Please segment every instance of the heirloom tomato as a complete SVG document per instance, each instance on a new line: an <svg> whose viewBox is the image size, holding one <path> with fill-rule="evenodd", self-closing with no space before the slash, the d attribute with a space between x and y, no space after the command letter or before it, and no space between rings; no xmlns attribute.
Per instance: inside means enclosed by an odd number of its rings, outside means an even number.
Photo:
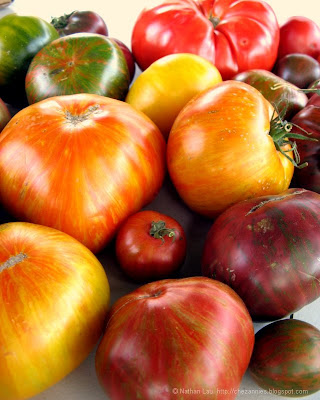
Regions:
<svg viewBox="0 0 320 400"><path fill-rule="evenodd" d="M142 10L135 23L132 34L132 50L138 65L143 70L156 60L166 55L174 53L194 53L207 59L216 66L225 80L242 71L255 68L271 70L277 57L279 38L279 26L274 11L267 3L259 0L248 1L244 0L198 0L159 0L156 6L152 5Z"/></svg>
<svg viewBox="0 0 320 400"><path fill-rule="evenodd" d="M85 93L74 95L53 97L24 108L11 119L0 135L0 200L7 210L19 219L54 227L75 237L92 251L97 252L110 240L123 220L133 213L138 211L153 199L160 189L165 174L165 142L161 133L151 120L124 102L101 96Z"/></svg>
<svg viewBox="0 0 320 400"><path fill-rule="evenodd" d="M95 33L103 35L108 36L108 30L106 24L104 20L100 15L95 12L91 11L79 11L77 10L59 17L52 18L51 23L56 29L59 33L60 36L63 36L82 32Z"/></svg>
<svg viewBox="0 0 320 400"><path fill-rule="evenodd" d="M127 63L128 71L129 69L130 82L133 80L135 73L136 68L135 63L135 61L132 53L128 47L121 41L119 39L113 38L108 38L112 41L117 44L123 53L124 56Z"/></svg>
<svg viewBox="0 0 320 400"><path fill-rule="evenodd" d="M10 14L0 18L0 97L7 103L20 106L27 104L25 92L25 77L29 66L33 57L47 44L60 36L51 24L35 16L22 16L14 14Z"/></svg>
<svg viewBox="0 0 320 400"><path fill-rule="evenodd" d="M310 104L294 116L291 121L294 125L292 131L299 134L307 131L312 134L312 137L318 140L317 142L309 141L299 141L298 145L301 158L308 163L308 167L301 169L296 169L294 174L295 184L300 187L320 193L320 107L311 104L317 101L319 104L320 97L315 94L309 101Z"/></svg>
<svg viewBox="0 0 320 400"><path fill-rule="evenodd" d="M279 119L274 117L274 110L272 106L257 89L245 83L229 80L218 84L214 87L207 90L190 100L177 117L170 133L167 148L167 161L169 174L177 191L186 204L194 211L209 217L214 217L233 204L246 199L263 195L280 193L289 187L293 173L294 166L288 158L291 153L284 153L283 150L290 151L290 146L285 137L289 133Z"/></svg>
<svg viewBox="0 0 320 400"><path fill-rule="evenodd" d="M130 104L135 108L143 112L158 126L165 138L167 138L174 121L178 114L186 103L194 96L204 90L222 81L221 75L215 66L202 57L192 54L178 54L172 54L161 58L153 63L144 71L139 75L130 88L125 101Z"/></svg>
<svg viewBox="0 0 320 400"><path fill-rule="evenodd" d="M151 210L145 210L131 215L121 226L117 234L116 241L116 253L117 259L121 267L129 277L137 281L144 281L167 278L182 265L186 254L186 237L183 228L178 221L167 215Z"/></svg>
<svg viewBox="0 0 320 400"><path fill-rule="evenodd" d="M301 53L309 55L315 58L320 54L320 28L314 21L306 17L300 16L294 16L289 18L285 22L280 28L280 39L278 51L278 59L279 59L288 54L297 53Z"/></svg>
<svg viewBox="0 0 320 400"><path fill-rule="evenodd" d="M11 113L8 108L6 104L0 99L0 132L2 131L5 126L9 121L11 118Z"/></svg>
<svg viewBox="0 0 320 400"><path fill-rule="evenodd" d="M244 301L253 319L258 320L275 320L286 316L298 310L320 296L320 195L311 191L300 189L289 189L279 195L265 196L241 202L231 207L218 217L213 224L207 236L202 257L202 271L204 275L223 282L231 286Z"/></svg>
<svg viewBox="0 0 320 400"><path fill-rule="evenodd" d="M128 68L125 57L119 46L110 39L102 35L86 33L77 33L57 39L40 50L33 59L27 72L25 84L29 105L49 97L64 95L69 95L79 93L91 93L118 99L123 101L128 91L130 81Z"/></svg>
<svg viewBox="0 0 320 400"><path fill-rule="evenodd" d="M72 237L52 228L21 222L0 225L0 355L0 400L21 400L29 398L53 385L77 367L90 353L98 341L103 331L109 305L109 283L103 267L95 256L84 246Z"/></svg>
<svg viewBox="0 0 320 400"><path fill-rule="evenodd" d="M316 59L306 54L295 53L291 54L288 54L279 59L276 63L274 67L273 71L276 75L302 89L306 88L316 80L320 77L320 65Z"/></svg>
<svg viewBox="0 0 320 400"><path fill-rule="evenodd" d="M254 337L252 321L247 310L239 296L225 284L202 277L180 279L170 279L153 282L139 288L118 300L111 309L108 317L106 330L96 352L96 369L99 381L111 400L171 400L175 399L206 400L234 400L242 378L247 368L253 348Z"/></svg>
<svg viewBox="0 0 320 400"><path fill-rule="evenodd" d="M255 344L249 368L251 375L258 385L272 393L290 397L299 397L314 393L320 390L320 331L312 325L303 321L292 319L285 319L268 325L258 331L255 337Z"/></svg>
<svg viewBox="0 0 320 400"><path fill-rule="evenodd" d="M256 88L273 106L277 112L277 113L281 115L283 119L288 119L305 107L308 101L307 95L301 91L300 91L298 87L288 82L276 75L272 72L264 70L248 70L234 76L233 79L244 82Z"/></svg>

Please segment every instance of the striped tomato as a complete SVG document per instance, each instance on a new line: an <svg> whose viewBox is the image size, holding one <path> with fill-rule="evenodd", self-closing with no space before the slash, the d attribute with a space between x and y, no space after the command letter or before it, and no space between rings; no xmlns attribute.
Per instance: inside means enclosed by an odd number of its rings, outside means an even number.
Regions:
<svg viewBox="0 0 320 400"><path fill-rule="evenodd" d="M312 325L303 321L292 319L285 319L268 325L258 331L255 337L255 344L249 368L251 374L254 380L262 387L270 392L281 396L300 397L312 394L320 389L320 331Z"/></svg>
<svg viewBox="0 0 320 400"><path fill-rule="evenodd" d="M51 97L61 95L67 95L79 93L91 93L110 97L122 100L124 99L128 91L130 79L126 59L120 47L112 40L102 35L90 33L76 33L55 40L36 54L31 63L27 72L25 85L29 104Z"/></svg>
<svg viewBox="0 0 320 400"><path fill-rule="evenodd" d="M289 189L281 194L274 196L266 196L241 202L231 207L217 218L209 232L204 247L202 263L202 270L204 275L228 284L239 294L247 306L252 317L256 320L271 320L280 318L296 311L320 296L320 195L304 189Z"/></svg>
<svg viewBox="0 0 320 400"><path fill-rule="evenodd" d="M151 120L122 101L91 94L78 94L50 98L26 107L14 116L2 132L0 140L0 200L7 210L19 219L54 227L75 237L96 253L110 240L123 220L152 200L158 192L162 184L165 168L165 142L163 136Z"/></svg>
<svg viewBox="0 0 320 400"><path fill-rule="evenodd" d="M114 305L110 312L105 333L96 353L96 369L99 380L107 395L114 400L170 400L174 399L207 400L235 400L241 379L247 368L253 348L254 335L252 321L241 299L228 286L204 277L187 278L157 281L143 286L118 300Z"/></svg>

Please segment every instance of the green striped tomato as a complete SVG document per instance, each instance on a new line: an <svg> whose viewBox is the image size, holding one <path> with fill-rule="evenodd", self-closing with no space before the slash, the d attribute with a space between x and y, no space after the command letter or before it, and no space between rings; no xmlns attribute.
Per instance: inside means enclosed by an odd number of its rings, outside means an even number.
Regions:
<svg viewBox="0 0 320 400"><path fill-rule="evenodd" d="M58 39L43 48L34 58L31 63L26 76L26 91L29 104L31 104L50 97L61 95L68 95L80 93L87 93L96 94L113 98L120 100L124 99L128 91L130 80L129 72L124 54L119 47L113 40L102 35L90 33L76 33Z"/></svg>
<svg viewBox="0 0 320 400"><path fill-rule="evenodd" d="M298 396L299 397L309 395L320 390L320 331L312 325L303 321L292 319L277 321L262 328L255 336L255 344L249 368L250 373L258 385L272 393L290 397Z"/></svg>
<svg viewBox="0 0 320 400"><path fill-rule="evenodd" d="M59 37L59 35L55 28L49 23L37 17L31 16L21 16L14 14L10 14L0 19L0 96L4 101L14 104L22 104L26 103L25 88L25 77L29 66L32 59L39 50L53 40Z"/></svg>

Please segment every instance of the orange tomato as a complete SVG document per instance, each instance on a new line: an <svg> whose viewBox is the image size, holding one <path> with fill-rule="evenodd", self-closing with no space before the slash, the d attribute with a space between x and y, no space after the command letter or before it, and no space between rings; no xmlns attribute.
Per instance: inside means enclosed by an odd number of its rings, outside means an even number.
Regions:
<svg viewBox="0 0 320 400"><path fill-rule="evenodd" d="M180 196L189 207L198 213L211 217L215 217L231 205L243 200L264 195L280 193L288 188L293 174L294 166L276 147L273 139L270 134L272 116L274 111L271 105L261 94L258 90L244 83L230 80L223 82L193 98L178 115L170 133L167 146L167 159L168 169L172 180ZM291 145L284 143L284 147L289 150ZM290 151L288 155L292 157Z"/></svg>
<svg viewBox="0 0 320 400"><path fill-rule="evenodd" d="M157 60L138 76L129 90L125 101L130 104L135 108L143 112L158 126L165 138L167 138L173 123L176 117L186 103L195 95L208 88L213 86L222 81L220 73L214 65L205 59L197 55L181 53L169 55Z"/></svg>

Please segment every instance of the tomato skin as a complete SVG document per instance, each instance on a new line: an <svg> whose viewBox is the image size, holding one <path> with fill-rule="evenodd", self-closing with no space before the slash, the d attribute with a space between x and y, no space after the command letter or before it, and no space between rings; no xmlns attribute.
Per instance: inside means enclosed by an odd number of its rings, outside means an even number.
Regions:
<svg viewBox="0 0 320 400"><path fill-rule="evenodd" d="M274 394L277 392L282 396L286 395L290 397L301 396L303 391L307 391L306 394L310 395L320 390L320 331L312 325L303 321L292 319L285 319L268 325L258 331L255 337L255 344L249 368L251 375L258 385Z"/></svg>
<svg viewBox="0 0 320 400"><path fill-rule="evenodd" d="M11 113L8 108L6 104L0 99L0 132L2 131L11 118Z"/></svg>
<svg viewBox="0 0 320 400"><path fill-rule="evenodd" d="M37 102L50 97L80 93L90 93L113 98L120 100L124 100L129 87L129 73L124 55L117 45L110 39L102 35L86 33L76 33L58 39L47 45L35 55L29 67L26 77L25 85L29 104Z"/></svg>
<svg viewBox="0 0 320 400"><path fill-rule="evenodd" d="M0 313L1 322L0 331L0 400L21 400L29 398L55 384L80 365L93 349L103 332L110 300L110 293L108 279L100 262L88 249L70 236L51 228L27 223L16 222L0 225L0 294L1 298Z"/></svg>
<svg viewBox="0 0 320 400"><path fill-rule="evenodd" d="M288 54L278 60L274 67L273 72L280 77L302 89L307 88L311 83L320 78L320 65L316 59L306 54L294 53L292 54Z"/></svg>
<svg viewBox="0 0 320 400"><path fill-rule="evenodd" d="M167 278L182 265L186 255L186 238L182 225L171 217L155 211L149 210L145 210L132 215L121 225L116 237L116 255L121 267L129 277L137 281L146 281ZM167 229L174 229L174 238L164 234L163 239L153 237L150 233L151 223L153 222L164 221Z"/></svg>
<svg viewBox="0 0 320 400"><path fill-rule="evenodd" d="M132 34L132 50L138 65L143 71L156 60L169 54L180 53L192 53L206 58L216 66L222 75L223 80L229 79L238 72L256 68L271 70L276 59L279 41L279 26L275 14L269 5L263 1L205 0L196 1L190 0L159 0L156 5L145 8L139 15L135 23Z"/></svg>
<svg viewBox="0 0 320 400"><path fill-rule="evenodd" d="M26 101L25 88L25 78L27 71L32 59L41 48L60 36L52 25L38 17L30 16L22 16L14 14L9 14L0 19L0 45L1 49L0 58L0 95L1 99L10 104L17 105L25 105Z"/></svg>
<svg viewBox="0 0 320 400"><path fill-rule="evenodd" d="M308 163L307 167L300 169L296 169L294 173L295 184L300 187L319 193L320 193L320 167L319 163L320 141L320 107L311 104L316 103L320 104L319 101L320 97L316 94L309 101L308 106L303 109L292 118L291 122L295 124L292 130L293 133L304 134L303 129L304 130L310 133L312 137L318 140L317 142L311 141L304 141L297 140L301 160Z"/></svg>
<svg viewBox="0 0 320 400"><path fill-rule="evenodd" d="M76 33L84 32L101 34L102 35L108 36L108 31L107 26L105 22L101 16L95 12L91 11L73 11L72 13L55 18L51 19L51 24L56 28L60 36L64 36Z"/></svg>
<svg viewBox="0 0 320 400"><path fill-rule="evenodd" d="M307 95L299 90L299 88L289 83L271 71L261 70L248 70L234 76L233 79L244 82L258 89L268 101L272 104L279 114L283 115L283 119L288 119L306 106L308 99Z"/></svg>
<svg viewBox="0 0 320 400"><path fill-rule="evenodd" d="M295 16L288 18L286 22L280 26L280 39L278 53L278 59L279 59L288 54L299 53L310 55L312 57L316 58L320 52L320 28L316 23L307 17L299 16Z"/></svg>
<svg viewBox="0 0 320 400"><path fill-rule="evenodd" d="M185 106L176 119L169 136L167 147L167 162L169 174L176 189L183 201L194 211L211 218L215 217L233 204L246 199L263 195L280 193L289 187L293 173L293 165L281 153L277 151L270 135L270 120L273 114L273 108L257 89L243 82L231 81L225 81L203 92L194 98Z"/></svg>
<svg viewBox="0 0 320 400"><path fill-rule="evenodd" d="M231 286L244 301L253 319L258 321L263 320L273 320L282 318L300 309L320 296L320 287L318 283L320 276L320 224L318 216L320 215L320 195L316 193L302 189L290 189L278 195L261 197L244 201L232 206L217 218L208 233L202 254L202 271L203 275L223 282Z"/></svg>
<svg viewBox="0 0 320 400"><path fill-rule="evenodd" d="M74 95L53 97L26 107L14 116L1 133L0 142L0 201L10 213L20 220L32 222L53 227L67 233L76 238L94 252L100 251L113 236L123 220L133 213L138 211L155 197L161 187L165 172L165 142L159 130L144 114L140 113L124 102L101 96L85 93Z"/></svg>
<svg viewBox="0 0 320 400"><path fill-rule="evenodd" d="M131 83L133 79L135 75L135 73L136 67L134 58L132 53L130 50L123 42L116 38L109 38L110 40L114 42L119 46L125 57L127 64L129 72L130 80Z"/></svg>
<svg viewBox="0 0 320 400"><path fill-rule="evenodd" d="M252 321L240 298L229 288L219 282L200 277L157 281L143 286L118 300L109 313L107 327L96 353L96 370L99 381L108 396L114 400L170 400L176 397L197 400L213 399L220 400L234 400L243 375L247 368L252 351L254 338ZM189 388L196 391L177 395L176 388Z"/></svg>

